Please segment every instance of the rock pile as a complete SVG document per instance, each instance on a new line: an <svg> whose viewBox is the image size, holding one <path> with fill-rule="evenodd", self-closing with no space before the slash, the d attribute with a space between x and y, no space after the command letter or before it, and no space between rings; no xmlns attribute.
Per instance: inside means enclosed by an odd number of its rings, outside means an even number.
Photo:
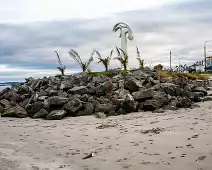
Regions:
<svg viewBox="0 0 212 170"><path fill-rule="evenodd" d="M157 80L158 77L156 73L152 72L145 73L141 71L128 72L124 75L118 74L110 78L103 75L95 77L87 74L78 74L71 76L58 77L58 76L45 77L41 79L28 78L24 84L14 87L4 89L0 94L0 112L2 117L15 117L22 118L26 117L39 118L50 120L59 120L67 116L82 116L95 114L98 117L103 118L106 116L114 116L134 112L143 111L164 112L164 110L175 110L179 108L191 108L195 106L193 102L200 102L206 100L212 100L212 97L207 96L207 89L205 81L192 81L184 79L170 79L166 78Z"/></svg>

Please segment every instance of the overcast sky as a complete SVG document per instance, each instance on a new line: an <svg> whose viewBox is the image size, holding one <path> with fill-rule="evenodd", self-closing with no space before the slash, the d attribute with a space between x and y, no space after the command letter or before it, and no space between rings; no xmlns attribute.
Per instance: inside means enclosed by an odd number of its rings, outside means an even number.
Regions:
<svg viewBox="0 0 212 170"><path fill-rule="evenodd" d="M129 68L134 68L139 66L136 60L136 46L138 46L141 54L147 66L153 65L161 63L165 66L169 66L169 51L172 50L173 56L173 66L178 64L180 57L182 64L192 64L198 60L203 60L203 46L205 40L212 40L212 0L206 0L131 0L49 0L0 0L0 82L9 81L22 81L27 77L40 77L58 74L59 73L56 68L58 64L54 50L58 51L64 64L67 66L67 74L69 74L80 71L80 67L69 57L68 52L71 47L78 51L84 61L88 59L92 50L95 48L104 56L108 55L111 49L120 45L119 33L112 31L113 26L118 22L127 22L133 30L134 40L128 42L129 62ZM95 61L92 65L92 70L97 71L104 70L103 65L97 65ZM112 60L110 68L121 67L117 61ZM207 43L208 51L212 51L212 43ZM208 55L212 54L212 52L208 52Z"/></svg>

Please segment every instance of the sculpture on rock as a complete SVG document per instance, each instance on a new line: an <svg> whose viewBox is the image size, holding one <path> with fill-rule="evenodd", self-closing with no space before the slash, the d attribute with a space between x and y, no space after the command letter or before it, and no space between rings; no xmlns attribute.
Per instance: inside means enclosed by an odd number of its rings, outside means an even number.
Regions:
<svg viewBox="0 0 212 170"><path fill-rule="evenodd" d="M121 38L121 48L125 53L127 56L127 38L132 41L133 39L133 34L131 29L128 24L127 24L123 22L119 22L121 23L117 23L113 28L114 33L115 32L119 30L120 28L120 34L119 38Z"/></svg>

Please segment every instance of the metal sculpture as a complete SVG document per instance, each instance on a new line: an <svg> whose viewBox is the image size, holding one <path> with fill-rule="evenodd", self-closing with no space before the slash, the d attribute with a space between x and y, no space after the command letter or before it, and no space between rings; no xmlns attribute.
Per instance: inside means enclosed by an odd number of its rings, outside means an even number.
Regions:
<svg viewBox="0 0 212 170"><path fill-rule="evenodd" d="M121 38L121 48L127 56L127 39L128 39L132 41L133 39L133 35L132 30L129 26L129 25L123 22L119 22L121 23L117 23L113 28L114 33L115 32L119 30L120 30L120 34L119 38Z"/></svg>

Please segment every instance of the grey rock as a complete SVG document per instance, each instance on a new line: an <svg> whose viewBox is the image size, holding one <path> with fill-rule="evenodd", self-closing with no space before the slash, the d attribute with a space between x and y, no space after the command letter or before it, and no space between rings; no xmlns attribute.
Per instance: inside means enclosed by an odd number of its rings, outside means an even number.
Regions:
<svg viewBox="0 0 212 170"><path fill-rule="evenodd" d="M105 119L106 117L105 113L101 112L98 112L94 114L96 117L96 118Z"/></svg>
<svg viewBox="0 0 212 170"><path fill-rule="evenodd" d="M93 77L93 82L95 85L96 86L102 83L109 81L109 77L108 77L104 75L100 75L102 76Z"/></svg>
<svg viewBox="0 0 212 170"><path fill-rule="evenodd" d="M207 95L207 90L205 88L201 87L195 87L191 90L194 92L201 92L205 94L203 95Z"/></svg>
<svg viewBox="0 0 212 170"><path fill-rule="evenodd" d="M87 88L89 92L89 94L96 94L96 87L95 87L93 82L91 82L87 84Z"/></svg>
<svg viewBox="0 0 212 170"><path fill-rule="evenodd" d="M68 90L73 88L73 84L72 84L71 80L64 80L66 81L62 81L60 87L61 90L68 91Z"/></svg>
<svg viewBox="0 0 212 170"><path fill-rule="evenodd" d="M111 81L108 80L107 82L101 84L96 87L96 94L99 96L105 95L109 93L112 93L113 89L113 85Z"/></svg>
<svg viewBox="0 0 212 170"><path fill-rule="evenodd" d="M33 117L35 113L39 112L43 107L44 106L43 102L37 101L33 103L26 108L27 111L30 117Z"/></svg>
<svg viewBox="0 0 212 170"><path fill-rule="evenodd" d="M1 101L0 99L0 104L2 104L4 106L9 105L10 102L6 99L2 99Z"/></svg>
<svg viewBox="0 0 212 170"><path fill-rule="evenodd" d="M43 96L47 96L48 94L46 91L42 90L40 90L39 94L38 92L38 97Z"/></svg>
<svg viewBox="0 0 212 170"><path fill-rule="evenodd" d="M94 110L94 107L92 103L85 103L84 105L83 103L83 108L82 106L83 110L80 110L77 114L77 116L81 116L92 115Z"/></svg>
<svg viewBox="0 0 212 170"><path fill-rule="evenodd" d="M159 106L158 101L159 100L155 100L151 99L152 100L147 100L144 102L143 109L146 111L153 111L158 108L158 104Z"/></svg>
<svg viewBox="0 0 212 170"><path fill-rule="evenodd" d="M114 111L108 111L110 112L106 115L109 116L117 116L118 114Z"/></svg>
<svg viewBox="0 0 212 170"><path fill-rule="evenodd" d="M111 111L115 111L117 107L117 105L113 105L113 104L108 103L106 104L97 104L95 108L95 112L105 112L103 113L107 114Z"/></svg>
<svg viewBox="0 0 212 170"><path fill-rule="evenodd" d="M133 97L129 94L127 95L126 96L121 107L126 113L136 112L134 111L136 111L138 106L138 102L135 101Z"/></svg>
<svg viewBox="0 0 212 170"><path fill-rule="evenodd" d="M154 94L154 90L150 89L146 89L148 90L142 90L135 92L132 93L132 95L135 101L136 100L142 100L152 98Z"/></svg>
<svg viewBox="0 0 212 170"><path fill-rule="evenodd" d="M199 105L195 103L190 105L192 106L190 107L191 109L200 108L200 105Z"/></svg>
<svg viewBox="0 0 212 170"><path fill-rule="evenodd" d="M12 93L11 100L10 98L11 101L19 103L23 101L25 99L19 94L17 94L14 90Z"/></svg>
<svg viewBox="0 0 212 170"><path fill-rule="evenodd" d="M88 94L89 92L86 86L77 86L73 87L73 88L68 90L68 93L71 94L80 94L78 95Z"/></svg>
<svg viewBox="0 0 212 170"><path fill-rule="evenodd" d="M68 102L68 98L57 96L52 96L54 97L50 97L47 99L48 101L49 106L61 106L67 103Z"/></svg>
<svg viewBox="0 0 212 170"><path fill-rule="evenodd" d="M22 107L18 105L17 105L13 107L12 107L7 110L2 114L0 115L3 117L12 117L23 118L28 117L28 115L25 109Z"/></svg>
<svg viewBox="0 0 212 170"><path fill-rule="evenodd" d="M142 102L138 104L138 112L143 112L144 110L144 102Z"/></svg>
<svg viewBox="0 0 212 170"><path fill-rule="evenodd" d="M190 99L186 97L182 97L182 99L180 101L182 107L185 108L189 108L190 107L192 103Z"/></svg>
<svg viewBox="0 0 212 170"><path fill-rule="evenodd" d="M17 88L17 93L20 94L26 94L30 92L30 90L28 86L26 85L22 85Z"/></svg>
<svg viewBox="0 0 212 170"><path fill-rule="evenodd" d="M203 101L212 101L212 96L205 96L203 99Z"/></svg>
<svg viewBox="0 0 212 170"><path fill-rule="evenodd" d="M64 108L67 112L68 116L76 116L77 112L83 107L82 103L79 99L75 99L68 102L68 103L64 105Z"/></svg>
<svg viewBox="0 0 212 170"><path fill-rule="evenodd" d="M0 114L4 112L4 108L0 103Z"/></svg>
<svg viewBox="0 0 212 170"><path fill-rule="evenodd" d="M138 91L140 87L141 89L142 87L142 83L143 85L144 80L140 81L142 80L138 80L133 78L134 79L131 79L125 82L125 89L127 89L131 91Z"/></svg>
<svg viewBox="0 0 212 170"><path fill-rule="evenodd" d="M87 102L89 97L89 95L87 94L85 94L81 96L80 99L82 101Z"/></svg>
<svg viewBox="0 0 212 170"><path fill-rule="evenodd" d="M204 93L200 92L194 92L194 102L202 102L203 101Z"/></svg>
<svg viewBox="0 0 212 170"><path fill-rule="evenodd" d="M176 96L176 90L177 86L175 84L169 83L161 83L161 87L162 91L172 96Z"/></svg>
<svg viewBox="0 0 212 170"><path fill-rule="evenodd" d="M47 96L39 96L38 99L38 101L43 101L49 97Z"/></svg>
<svg viewBox="0 0 212 170"><path fill-rule="evenodd" d="M129 90L121 89L116 90L118 91L114 91L114 95L115 93L119 99L124 99L126 95L130 94L130 91Z"/></svg>
<svg viewBox="0 0 212 170"><path fill-rule="evenodd" d="M49 93L50 98L52 96L57 96L58 95L58 91L56 90L50 90Z"/></svg>
<svg viewBox="0 0 212 170"><path fill-rule="evenodd" d="M153 113L164 113L164 112L163 108L159 108L155 110L154 109Z"/></svg>
<svg viewBox="0 0 212 170"><path fill-rule="evenodd" d="M171 99L171 96L166 94L165 92L157 92L155 95L154 93L153 100L156 100L157 102L157 107L162 107L163 105L167 105Z"/></svg>
<svg viewBox="0 0 212 170"><path fill-rule="evenodd" d="M47 115L46 120L59 120L63 119L66 115L66 111L64 110L54 110L52 111Z"/></svg>
<svg viewBox="0 0 212 170"><path fill-rule="evenodd" d="M117 111L117 115L123 115L127 114L124 109L121 108Z"/></svg>
<svg viewBox="0 0 212 170"><path fill-rule="evenodd" d="M45 119L49 113L44 109L43 108L33 116L34 119L39 118L44 118Z"/></svg>
<svg viewBox="0 0 212 170"><path fill-rule="evenodd" d="M193 101L194 99L195 94L193 92L189 91L184 91L183 94L191 100Z"/></svg>

